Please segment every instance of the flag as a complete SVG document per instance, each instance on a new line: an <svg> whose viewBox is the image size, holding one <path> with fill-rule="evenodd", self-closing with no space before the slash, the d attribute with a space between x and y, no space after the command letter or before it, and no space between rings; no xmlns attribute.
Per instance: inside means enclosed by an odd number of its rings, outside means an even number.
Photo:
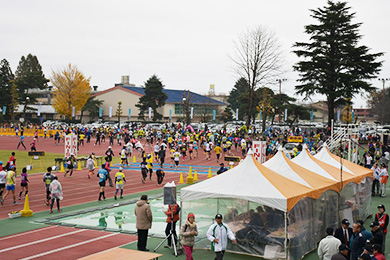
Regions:
<svg viewBox="0 0 390 260"><path fill-rule="evenodd" d="M111 119L112 115L112 106L110 106L109 109L109 116Z"/></svg>
<svg viewBox="0 0 390 260"><path fill-rule="evenodd" d="M131 109L129 109L128 116L129 120L131 116Z"/></svg>
<svg viewBox="0 0 390 260"><path fill-rule="evenodd" d="M148 111L148 115L149 119L151 119L152 109L150 106L148 110L150 111Z"/></svg>
<svg viewBox="0 0 390 260"><path fill-rule="evenodd" d="M103 109L101 108L99 108L99 117L102 117L103 115Z"/></svg>
<svg viewBox="0 0 390 260"><path fill-rule="evenodd" d="M236 108L236 121L238 121L238 108Z"/></svg>
<svg viewBox="0 0 390 260"><path fill-rule="evenodd" d="M194 107L191 107L191 113L190 116L192 120L193 118Z"/></svg>

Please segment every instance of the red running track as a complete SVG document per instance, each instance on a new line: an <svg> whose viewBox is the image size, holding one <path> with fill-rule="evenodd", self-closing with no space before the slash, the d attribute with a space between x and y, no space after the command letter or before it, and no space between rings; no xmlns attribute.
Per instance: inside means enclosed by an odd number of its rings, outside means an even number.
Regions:
<svg viewBox="0 0 390 260"><path fill-rule="evenodd" d="M58 177L63 189L63 195L64 199L60 202L60 208L83 203L96 201L96 206L98 204L97 200L99 195L100 189L96 175L92 175L90 180L87 177L87 170L83 170L79 171L74 171L72 178L68 177L64 177L63 173L55 173ZM45 205L44 200L46 197L45 187L43 181L43 174L38 174L36 175L29 176L29 198L30 208L35 212L47 211L49 216L49 207ZM163 186L157 186L156 176L153 172L152 182L148 179L144 185L141 181L141 171L135 171L123 170L127 181L124 185L124 196L130 194L141 192L145 192L147 195L147 191L159 189ZM17 200L20 204L16 205L12 205L12 197L10 194L6 199L4 205L0 205L0 218L7 218L10 212L23 209L24 203L24 198L21 200ZM168 172L165 177L162 185L168 182L173 181L178 182L180 177L180 173L174 173ZM108 181L105 189L106 199L114 201L115 187L108 187ZM201 180L207 179L207 175L199 173L198 178ZM19 194L20 190L20 183L16 188L16 193ZM57 214L56 203L53 207L54 214ZM111 177L113 178L116 171L112 170ZM117 201L121 201L119 197ZM66 212L66 208L62 211ZM187 175L185 173L184 179Z"/></svg>
<svg viewBox="0 0 390 260"><path fill-rule="evenodd" d="M76 259L100 252L109 249L133 242L137 240L137 236L117 233L111 233L102 231L88 230L57 226L51 226L40 229L21 233L1 238L0 239L0 259L14 260L19 259L27 260L30 259L46 259L67 260Z"/></svg>

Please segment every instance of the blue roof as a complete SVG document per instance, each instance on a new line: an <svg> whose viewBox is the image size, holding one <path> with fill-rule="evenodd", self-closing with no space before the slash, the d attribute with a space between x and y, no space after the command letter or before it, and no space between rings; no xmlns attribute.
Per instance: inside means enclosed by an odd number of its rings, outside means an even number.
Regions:
<svg viewBox="0 0 390 260"><path fill-rule="evenodd" d="M193 92L189 91L190 101L190 103L199 104L209 104L226 105L226 103L198 94ZM163 89L163 92L167 94L168 98L167 97L166 103L182 103L183 101L184 94L184 90ZM142 95L144 95L144 89L141 87L129 86L119 85L122 87L129 90L133 91Z"/></svg>

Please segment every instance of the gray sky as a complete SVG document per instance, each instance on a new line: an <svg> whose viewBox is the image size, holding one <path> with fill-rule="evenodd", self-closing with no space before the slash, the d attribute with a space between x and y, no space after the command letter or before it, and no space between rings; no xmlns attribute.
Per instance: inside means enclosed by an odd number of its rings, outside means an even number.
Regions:
<svg viewBox="0 0 390 260"><path fill-rule="evenodd" d="M100 90L109 88L120 82L121 76L130 74L130 82L141 86L152 74L157 74L167 89L187 89L199 93L207 93L210 84L215 84L216 93L229 93L237 79L237 75L232 71L233 64L229 57L234 52L233 43L241 32L259 25L265 26L274 31L285 55L285 68L288 72L282 77L288 80L282 84L282 91L290 95L295 95L294 86L299 75L292 71L292 65L298 60L290 50L295 41L307 41L308 37L304 33L304 25L316 22L310 16L309 10L324 6L327 0L301 0L297 1L283 0L220 0L216 1L154 0L135 1L131 0L113 1L83 0L33 0L17 0L13 1L3 1L0 10L0 59L6 58L15 72L21 56L31 53L37 56L46 76L50 77L52 70L60 69L70 63L76 65L87 76L91 76L91 85L98 85ZM368 46L374 52L386 52L383 57L384 63L380 77L390 77L388 28L390 23L387 16L390 9L390 0L353 0L348 2L356 14L355 22L363 22L360 33L364 36L360 43ZM354 98L354 107L366 107L366 102L361 97ZM381 81L373 80L373 86L382 87ZM325 97L317 96L313 100L323 100ZM390 81L385 86L390 87Z"/></svg>

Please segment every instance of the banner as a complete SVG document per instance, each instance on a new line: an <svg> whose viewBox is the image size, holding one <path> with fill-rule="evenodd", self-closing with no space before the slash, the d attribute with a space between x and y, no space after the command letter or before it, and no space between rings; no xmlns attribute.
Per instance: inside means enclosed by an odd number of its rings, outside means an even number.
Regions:
<svg viewBox="0 0 390 260"><path fill-rule="evenodd" d="M284 121L287 122L287 115L288 109L286 108L285 110Z"/></svg>
<svg viewBox="0 0 390 260"><path fill-rule="evenodd" d="M4 106L3 105L3 109L2 114L5 115L6 113L6 108L8 107Z"/></svg>
<svg viewBox="0 0 390 260"><path fill-rule="evenodd" d="M71 156L72 153L75 156L77 156L77 137L74 133L65 136L65 150L64 157L66 158Z"/></svg>
<svg viewBox="0 0 390 260"><path fill-rule="evenodd" d="M72 109L72 117L75 117L75 106L73 106Z"/></svg>
<svg viewBox="0 0 390 260"><path fill-rule="evenodd" d="M148 110L148 115L149 119L151 119L152 109L150 106Z"/></svg>
<svg viewBox="0 0 390 260"><path fill-rule="evenodd" d="M355 115L354 110L352 110L351 121L352 124L354 121L354 113Z"/></svg>
<svg viewBox="0 0 390 260"><path fill-rule="evenodd" d="M190 118L193 119L193 117L194 107L191 107L191 111Z"/></svg>
<svg viewBox="0 0 390 260"><path fill-rule="evenodd" d="M238 121L238 108L236 108L236 121Z"/></svg>
<svg viewBox="0 0 390 260"><path fill-rule="evenodd" d="M101 108L99 108L99 117L101 118L103 115L103 109Z"/></svg>
<svg viewBox="0 0 390 260"><path fill-rule="evenodd" d="M266 150L267 146L265 141L253 141L253 149L254 157L258 162L263 163L266 161Z"/></svg>
<svg viewBox="0 0 390 260"><path fill-rule="evenodd" d="M216 110L213 110L213 119L215 122L216 118Z"/></svg>
<svg viewBox="0 0 390 260"><path fill-rule="evenodd" d="M112 106L110 106L109 109L109 118L113 117L112 116Z"/></svg>
<svg viewBox="0 0 390 260"><path fill-rule="evenodd" d="M40 117L41 113L41 105L42 107L41 103L39 103L37 112L37 116Z"/></svg>
<svg viewBox="0 0 390 260"><path fill-rule="evenodd" d="M169 119L171 119L172 115L172 109L170 109L169 112Z"/></svg>
<svg viewBox="0 0 390 260"><path fill-rule="evenodd" d="M131 116L131 109L129 109L128 116L129 120Z"/></svg>
<svg viewBox="0 0 390 260"><path fill-rule="evenodd" d="M262 111L260 111L260 120L262 120Z"/></svg>
<svg viewBox="0 0 390 260"><path fill-rule="evenodd" d="M310 115L310 121L313 122L313 111L311 108Z"/></svg>
<svg viewBox="0 0 390 260"><path fill-rule="evenodd" d="M340 122L340 110L337 110L337 121Z"/></svg>

